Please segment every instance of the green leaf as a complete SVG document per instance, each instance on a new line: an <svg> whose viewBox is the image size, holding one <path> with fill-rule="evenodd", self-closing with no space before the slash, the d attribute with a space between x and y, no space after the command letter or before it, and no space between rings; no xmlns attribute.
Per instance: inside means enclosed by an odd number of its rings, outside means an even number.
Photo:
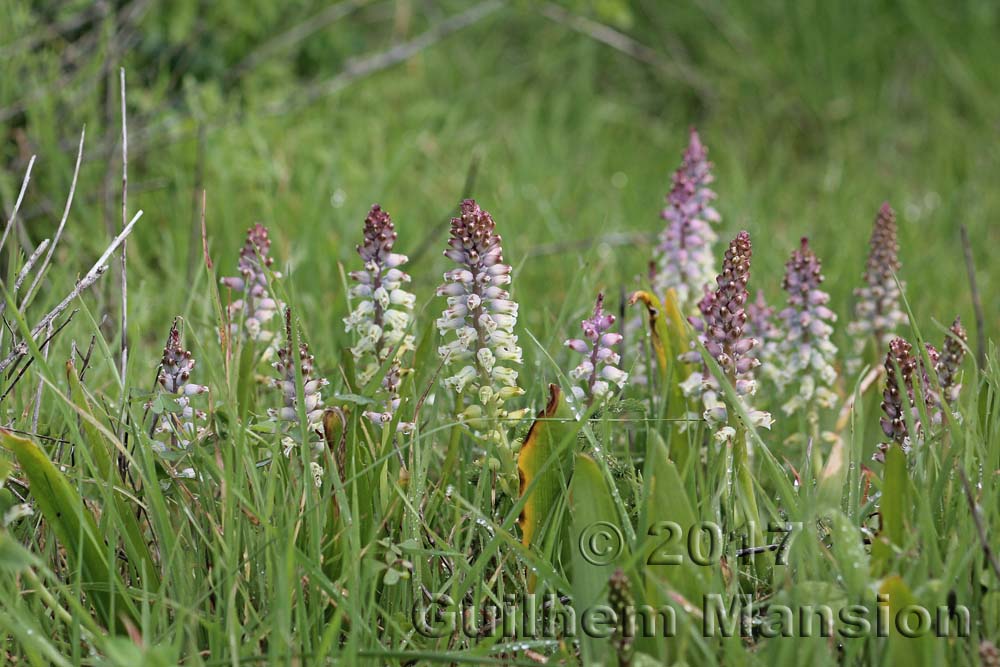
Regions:
<svg viewBox="0 0 1000 667"><path fill-rule="evenodd" d="M909 481L907 473L906 456L901 447L893 443L885 453L882 492L880 504L881 518L881 529L877 539L871 544L877 572L885 572L892 559L895 549L903 547L906 533L904 513L907 506Z"/></svg>
<svg viewBox="0 0 1000 667"><path fill-rule="evenodd" d="M890 613L888 627L889 632L888 655L883 664L902 665L909 667L921 667L945 663L934 657L942 642L933 637L933 630L920 637L908 637L900 632L900 626L909 622L911 628L915 628L917 621L913 614L899 614L908 607L922 606L933 614L934 605L921 605L901 577L893 576L884 580L879 590L880 594L887 596Z"/></svg>
<svg viewBox="0 0 1000 667"><path fill-rule="evenodd" d="M868 588L869 578L869 559L860 530L839 510L830 510L828 514L831 523L830 532L830 539L832 543L832 553L837 564L849 597L853 601L859 600Z"/></svg>
<svg viewBox="0 0 1000 667"><path fill-rule="evenodd" d="M113 564L109 562L107 548L99 535L93 515L87 510L78 492L35 443L0 428L0 444L13 453L30 484L31 493L39 509L58 540L64 547L72 567L79 568L83 588L102 622L113 631L123 630L116 615L124 615L134 622L137 617L131 602L120 592L125 588Z"/></svg>
<svg viewBox="0 0 1000 667"><path fill-rule="evenodd" d="M572 519L571 540L573 570L572 585L574 606L579 610L606 603L607 582L619 565L625 561L627 549L620 524L621 520L600 467L596 461L586 454L578 454L575 459L574 471L570 489L570 507ZM599 664L608 649L607 641L599 641L581 632L583 639L581 643L584 664Z"/></svg>
<svg viewBox="0 0 1000 667"><path fill-rule="evenodd" d="M645 564L647 601L658 608L667 602L662 590L675 591L696 607L700 605L706 592L705 567L695 565L689 557L688 540L690 531L697 530L698 522L675 464L667 457L667 448L658 432L650 431L643 477L645 497L639 521L638 537L641 541L637 549L641 555L640 562ZM675 538L665 522L671 522L681 529ZM679 555L681 563L667 565L664 561L674 562Z"/></svg>

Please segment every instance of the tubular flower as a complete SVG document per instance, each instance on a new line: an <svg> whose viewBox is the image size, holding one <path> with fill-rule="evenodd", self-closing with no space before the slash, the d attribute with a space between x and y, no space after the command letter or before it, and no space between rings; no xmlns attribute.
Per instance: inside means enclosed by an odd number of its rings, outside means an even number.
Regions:
<svg viewBox="0 0 1000 667"><path fill-rule="evenodd" d="M958 373L966 351L967 333L961 322L960 318L956 318L951 327L943 345L942 351L935 365L935 371L945 400L950 403L957 400L962 385L958 382Z"/></svg>
<svg viewBox="0 0 1000 667"><path fill-rule="evenodd" d="M359 300L352 313L344 320L346 332L356 331L357 341L351 351L360 368L360 383L367 384L391 353L397 356L413 348L414 336L406 333L412 322L411 312L415 303L415 296L401 287L412 278L399 268L407 262L407 256L392 252L397 235L389 215L376 203L364 221L364 243L356 247L364 263L363 270L351 272L350 277L357 283L351 290L351 296Z"/></svg>
<svg viewBox="0 0 1000 667"><path fill-rule="evenodd" d="M268 289L268 270L274 262L269 253L271 243L265 226L258 223L248 230L246 242L240 252L238 263L239 276L222 278L219 282L244 296L229 304L230 330L234 335L240 333L240 326L237 320L242 312L243 324L248 339L263 342L272 340L274 333L263 327L282 306L270 296ZM281 277L277 272L272 272L275 277Z"/></svg>
<svg viewBox="0 0 1000 667"><path fill-rule="evenodd" d="M775 308L768 304L762 291L757 291L756 298L746 304L747 321L744 327L744 334L758 341L747 354L760 361L760 375L774 381L778 373L778 364L776 359L778 342L782 338L782 333L775 323Z"/></svg>
<svg viewBox="0 0 1000 667"><path fill-rule="evenodd" d="M447 307L436 322L442 337L452 338L437 351L453 375L445 379L445 384L460 394L468 390L477 397L481 405L495 411L508 398L524 393L517 385L518 372L509 366L522 363L522 354L514 330L517 320L518 306L503 287L511 282L511 267L503 262L501 239L496 233L494 219L469 198L461 203L461 216L452 219L449 246L444 254L457 264L456 268L444 274L444 283L437 290L437 295L447 297ZM478 410L472 408L466 416L475 417Z"/></svg>
<svg viewBox="0 0 1000 667"><path fill-rule="evenodd" d="M928 373L923 361L913 351L911 344L898 337L890 341L889 348L884 364L886 375L886 381L881 407L885 414L880 421L884 434L907 452L922 440L924 430L918 405L917 386L923 401L926 412L935 424L940 423L939 400L933 389ZM934 347L927 343L926 350L933 369L940 364L940 355ZM877 461L884 462L884 455L892 443L884 443L879 445L873 457ZM909 413L910 425L906 424ZM914 432L909 432L911 424Z"/></svg>
<svg viewBox="0 0 1000 667"><path fill-rule="evenodd" d="M382 411L367 411L362 414L376 425L383 426L391 423L394 414L398 409L401 402L399 391L401 376L400 366L398 360L393 360L381 384L385 397L384 407ZM397 426L396 430L401 433L406 434L412 433L415 428L415 423L400 421Z"/></svg>
<svg viewBox="0 0 1000 667"><path fill-rule="evenodd" d="M182 347L176 319L168 335L167 343L164 349L158 375L158 384L162 393L174 398L180 409L176 412L164 410L155 429L155 433L166 433L170 435L171 444L185 448L190 444L191 439L199 436L202 430L196 426L196 421L205 420L206 416L204 412L196 409L191 405L191 398L207 392L209 387L189 382L191 374L196 364L190 352Z"/></svg>
<svg viewBox="0 0 1000 667"><path fill-rule="evenodd" d="M918 369L918 362L912 351L912 346L906 340L897 337L890 342L884 365L886 373L886 380L881 407L885 414L880 420L883 433L894 442L900 445L904 451L909 451L911 444L911 435L906 421L908 412L915 429L921 429L914 403L914 377ZM884 455L892 443L882 443L874 455L875 460L884 461Z"/></svg>
<svg viewBox="0 0 1000 667"><path fill-rule="evenodd" d="M821 262L809 246L807 238L802 238L800 247L794 251L787 265L782 287L788 292L787 307L778 314L784 328L776 352L771 361L777 368L772 378L783 392L789 385L798 384L798 393L781 407L786 414L791 414L815 401L820 407L831 407L838 396L830 389L838 376L833 364L838 350L830 340L836 315L825 305L831 297L819 287L824 279L821 270Z"/></svg>
<svg viewBox="0 0 1000 667"><path fill-rule="evenodd" d="M711 206L716 195L708 186L714 180L707 157L707 150L701 142L698 133L692 128L690 132L690 140L680 166L672 177L672 187L667 199L667 205L660 216L667 222L660 236L660 242L655 251L655 272L653 278L653 287L658 297L662 299L668 289L675 288L682 313L694 310L698 296L705 285L710 285L715 274L712 246L718 237L711 226L720 220L719 213Z"/></svg>
<svg viewBox="0 0 1000 667"><path fill-rule="evenodd" d="M894 276L901 268L898 253L896 214L886 201L881 207L875 220L870 240L870 249L863 277L864 285L856 290L855 320L848 325L848 334L857 337L857 354L862 351L869 335L874 336L879 346L887 344L893 337L893 333L898 326L906 323L907 319L900 307L900 288Z"/></svg>
<svg viewBox="0 0 1000 667"><path fill-rule="evenodd" d="M278 359L272 364L280 376L272 381L273 386L281 391L283 396L283 405L280 409L268 411L270 415L283 421L298 422L298 403L295 365L297 360L301 369L306 418L310 430L320 431L324 409L321 392L322 388L329 384L325 378L318 377L315 371L314 358L309 352L308 345L301 341L297 353L293 349L291 308L285 308L285 341L277 353Z"/></svg>
<svg viewBox="0 0 1000 667"><path fill-rule="evenodd" d="M572 339L565 341L565 345L575 352L584 355L584 360L569 373L572 379L585 382L583 387L577 386L572 387L574 399L590 405L596 400L603 400L608 396L611 385L623 387L628 378L628 374L619 368L620 356L612 349L622 342L621 334L608 332L616 320L614 315L604 312L603 307L604 294L598 295L592 316L581 323L585 339Z"/></svg>
<svg viewBox="0 0 1000 667"><path fill-rule="evenodd" d="M770 414L752 409L745 401L757 391L753 371L761 362L749 354L757 341L745 333L747 318L745 305L748 299L747 287L752 249L749 234L743 230L731 242L725 254L722 273L716 277L715 292L707 291L699 304L702 318L688 318L709 354L714 358L744 404L753 424L769 428L772 422ZM717 436L720 440L727 440L735 434L735 429L728 426L729 418L727 406L720 397L721 391L716 379L704 368L695 372L680 386L687 397L701 395L705 409L703 416L712 426L718 427ZM682 356L683 361L696 362L702 360L696 349Z"/></svg>

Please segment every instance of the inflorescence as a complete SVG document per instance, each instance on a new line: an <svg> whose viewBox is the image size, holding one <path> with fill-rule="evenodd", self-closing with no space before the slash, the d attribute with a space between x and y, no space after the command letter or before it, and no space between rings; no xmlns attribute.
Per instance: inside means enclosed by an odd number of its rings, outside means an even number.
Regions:
<svg viewBox="0 0 1000 667"><path fill-rule="evenodd" d="M869 244L870 248L865 270L863 275L864 285L856 290L855 320L848 325L848 333L857 339L856 354L861 354L868 339L873 336L878 348L885 345L893 338L897 327L906 323L907 319L900 306L901 292L896 276L901 268L895 213L886 201L880 208L875 220Z"/></svg>
<svg viewBox="0 0 1000 667"><path fill-rule="evenodd" d="M699 304L700 318L689 318L707 352L714 358L744 405L753 425L769 428L772 421L770 413L752 409L746 402L757 390L753 371L761 362L749 354L757 341L744 333L747 317L745 305L748 299L747 286L750 274L751 242L748 232L742 231L732 240L725 254L722 272L716 278L716 290L707 290ZM704 405L704 419L717 429L716 438L726 441L732 438L736 431L730 424L729 408L721 396L721 389L715 377L704 367L694 372L682 385L685 395L691 397L700 395ZM682 356L683 361L697 362L702 359L696 349Z"/></svg>
<svg viewBox="0 0 1000 667"><path fill-rule="evenodd" d="M834 365L838 348L830 341L836 316L827 306L830 297L820 286L824 279L820 261L810 247L806 238L802 238L800 245L793 253L786 265L783 287L787 293L787 307L778 314L782 334L767 362L775 368L771 375L780 389L785 392L793 385L799 389L781 408L789 416L804 407L815 406L827 408L832 406L838 397L832 389L838 375Z"/></svg>
<svg viewBox="0 0 1000 667"><path fill-rule="evenodd" d="M711 226L719 222L720 216L711 204L717 195L708 187L712 182L711 164L707 159L707 151L695 129L691 128L689 142L680 166L673 175L671 190L667 197L667 205L660 216L666 221L654 258L653 288L658 298L663 299L668 289L675 289L682 313L692 312L705 285L710 285L715 274L713 246L718 237Z"/></svg>
<svg viewBox="0 0 1000 667"><path fill-rule="evenodd" d="M598 295L592 316L581 322L584 339L569 339L564 343L570 349L584 356L584 360L569 373L571 378L584 384L581 386L572 386L574 400L589 406L596 401L603 401L608 397L612 385L622 389L628 378L628 374L619 368L620 356L614 349L623 341L621 334L609 332L616 320L615 316L603 310L604 293Z"/></svg>
<svg viewBox="0 0 1000 667"><path fill-rule="evenodd" d="M509 366L522 364L522 352L514 332L518 314L518 306L505 288L511 281L511 267L503 262L501 238L495 231L495 223L490 214L479 207L474 200L468 199L461 204L460 216L452 219L449 246L444 254L458 266L444 274L444 282L437 290L437 295L447 297L447 307L436 323L442 336L452 339L439 348L439 355L452 373L443 383L462 396L471 396L478 402L468 406L462 413L465 418L501 417L503 401L523 393L517 382L518 372Z"/></svg>
<svg viewBox="0 0 1000 667"><path fill-rule="evenodd" d="M366 385L390 355L397 358L413 348L414 337L409 331L412 320L411 312L415 303L415 296L401 287L411 281L411 277L400 268L409 260L405 255L393 252L397 234L389 214L375 203L365 220L363 234L364 242L356 247L364 263L362 270L350 272L350 277L357 283L351 290L351 296L359 300L350 315L344 319L346 331L357 333L357 343L350 349L359 368L359 382Z"/></svg>
<svg viewBox="0 0 1000 667"><path fill-rule="evenodd" d="M229 304L230 332L235 335L241 331L239 317L243 316L243 327L249 340L269 343L274 337L274 332L267 329L266 325L282 307L269 293L269 272L274 260L269 255L271 244L267 228L258 222L248 230L245 243L239 254L238 267L239 276L221 278L220 282L243 296ZM281 277L278 272L270 272L276 277Z"/></svg>

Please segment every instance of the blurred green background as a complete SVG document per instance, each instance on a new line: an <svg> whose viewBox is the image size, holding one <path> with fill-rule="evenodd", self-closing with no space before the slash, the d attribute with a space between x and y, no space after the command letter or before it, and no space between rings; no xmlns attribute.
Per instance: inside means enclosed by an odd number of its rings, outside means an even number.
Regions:
<svg viewBox="0 0 1000 667"><path fill-rule="evenodd" d="M245 228L256 220L269 225L308 334L322 359L347 342L340 319L347 312L338 263L355 264L354 246L369 205L379 201L397 220L400 251L411 255L415 291L429 309L423 324L443 305L431 300L444 263L448 217L467 188L498 221L515 274L515 297L522 302L522 323L553 352L566 334L550 324L586 312L597 288L617 297L645 272L663 201L691 125L699 127L716 167L722 241L746 227L755 239L753 288L779 302L782 265L800 236L808 234L824 263L834 306L845 324L864 263L871 220L886 198L899 210L903 274L916 315L927 333L959 312L972 325L972 310L958 227L969 227L990 334L999 324L992 249L999 242L1000 68L996 68L1000 4L989 1L943 3L908 0L860 2L663 2L618 0L513 2L191 0L87 2L3 0L0 4L0 199L7 218L30 155L38 155L16 238L26 250L54 233L68 191L80 129L86 124L84 163L67 229L38 312L62 296L74 276L86 270L121 221L119 66L127 68L130 210L146 211L129 245L131 328L151 373L164 333L175 313L211 327L198 227L200 190L205 189L211 253L220 274L231 273ZM115 314L116 286L108 276L92 294L99 313Z"/></svg>

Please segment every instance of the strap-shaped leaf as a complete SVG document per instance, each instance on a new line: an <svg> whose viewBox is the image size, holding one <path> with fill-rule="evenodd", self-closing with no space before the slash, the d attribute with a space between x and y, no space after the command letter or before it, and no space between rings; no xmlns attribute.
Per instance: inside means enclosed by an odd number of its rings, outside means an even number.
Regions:
<svg viewBox="0 0 1000 667"><path fill-rule="evenodd" d="M65 550L73 567L79 568L83 589L93 604L101 621L111 630L122 629L117 617L124 616L134 622L136 615L133 605L121 592L124 586L113 563L109 562L109 551L99 535L93 515L87 510L79 493L34 442L0 428L0 443L13 453L22 471L29 481L31 494L47 523Z"/></svg>

